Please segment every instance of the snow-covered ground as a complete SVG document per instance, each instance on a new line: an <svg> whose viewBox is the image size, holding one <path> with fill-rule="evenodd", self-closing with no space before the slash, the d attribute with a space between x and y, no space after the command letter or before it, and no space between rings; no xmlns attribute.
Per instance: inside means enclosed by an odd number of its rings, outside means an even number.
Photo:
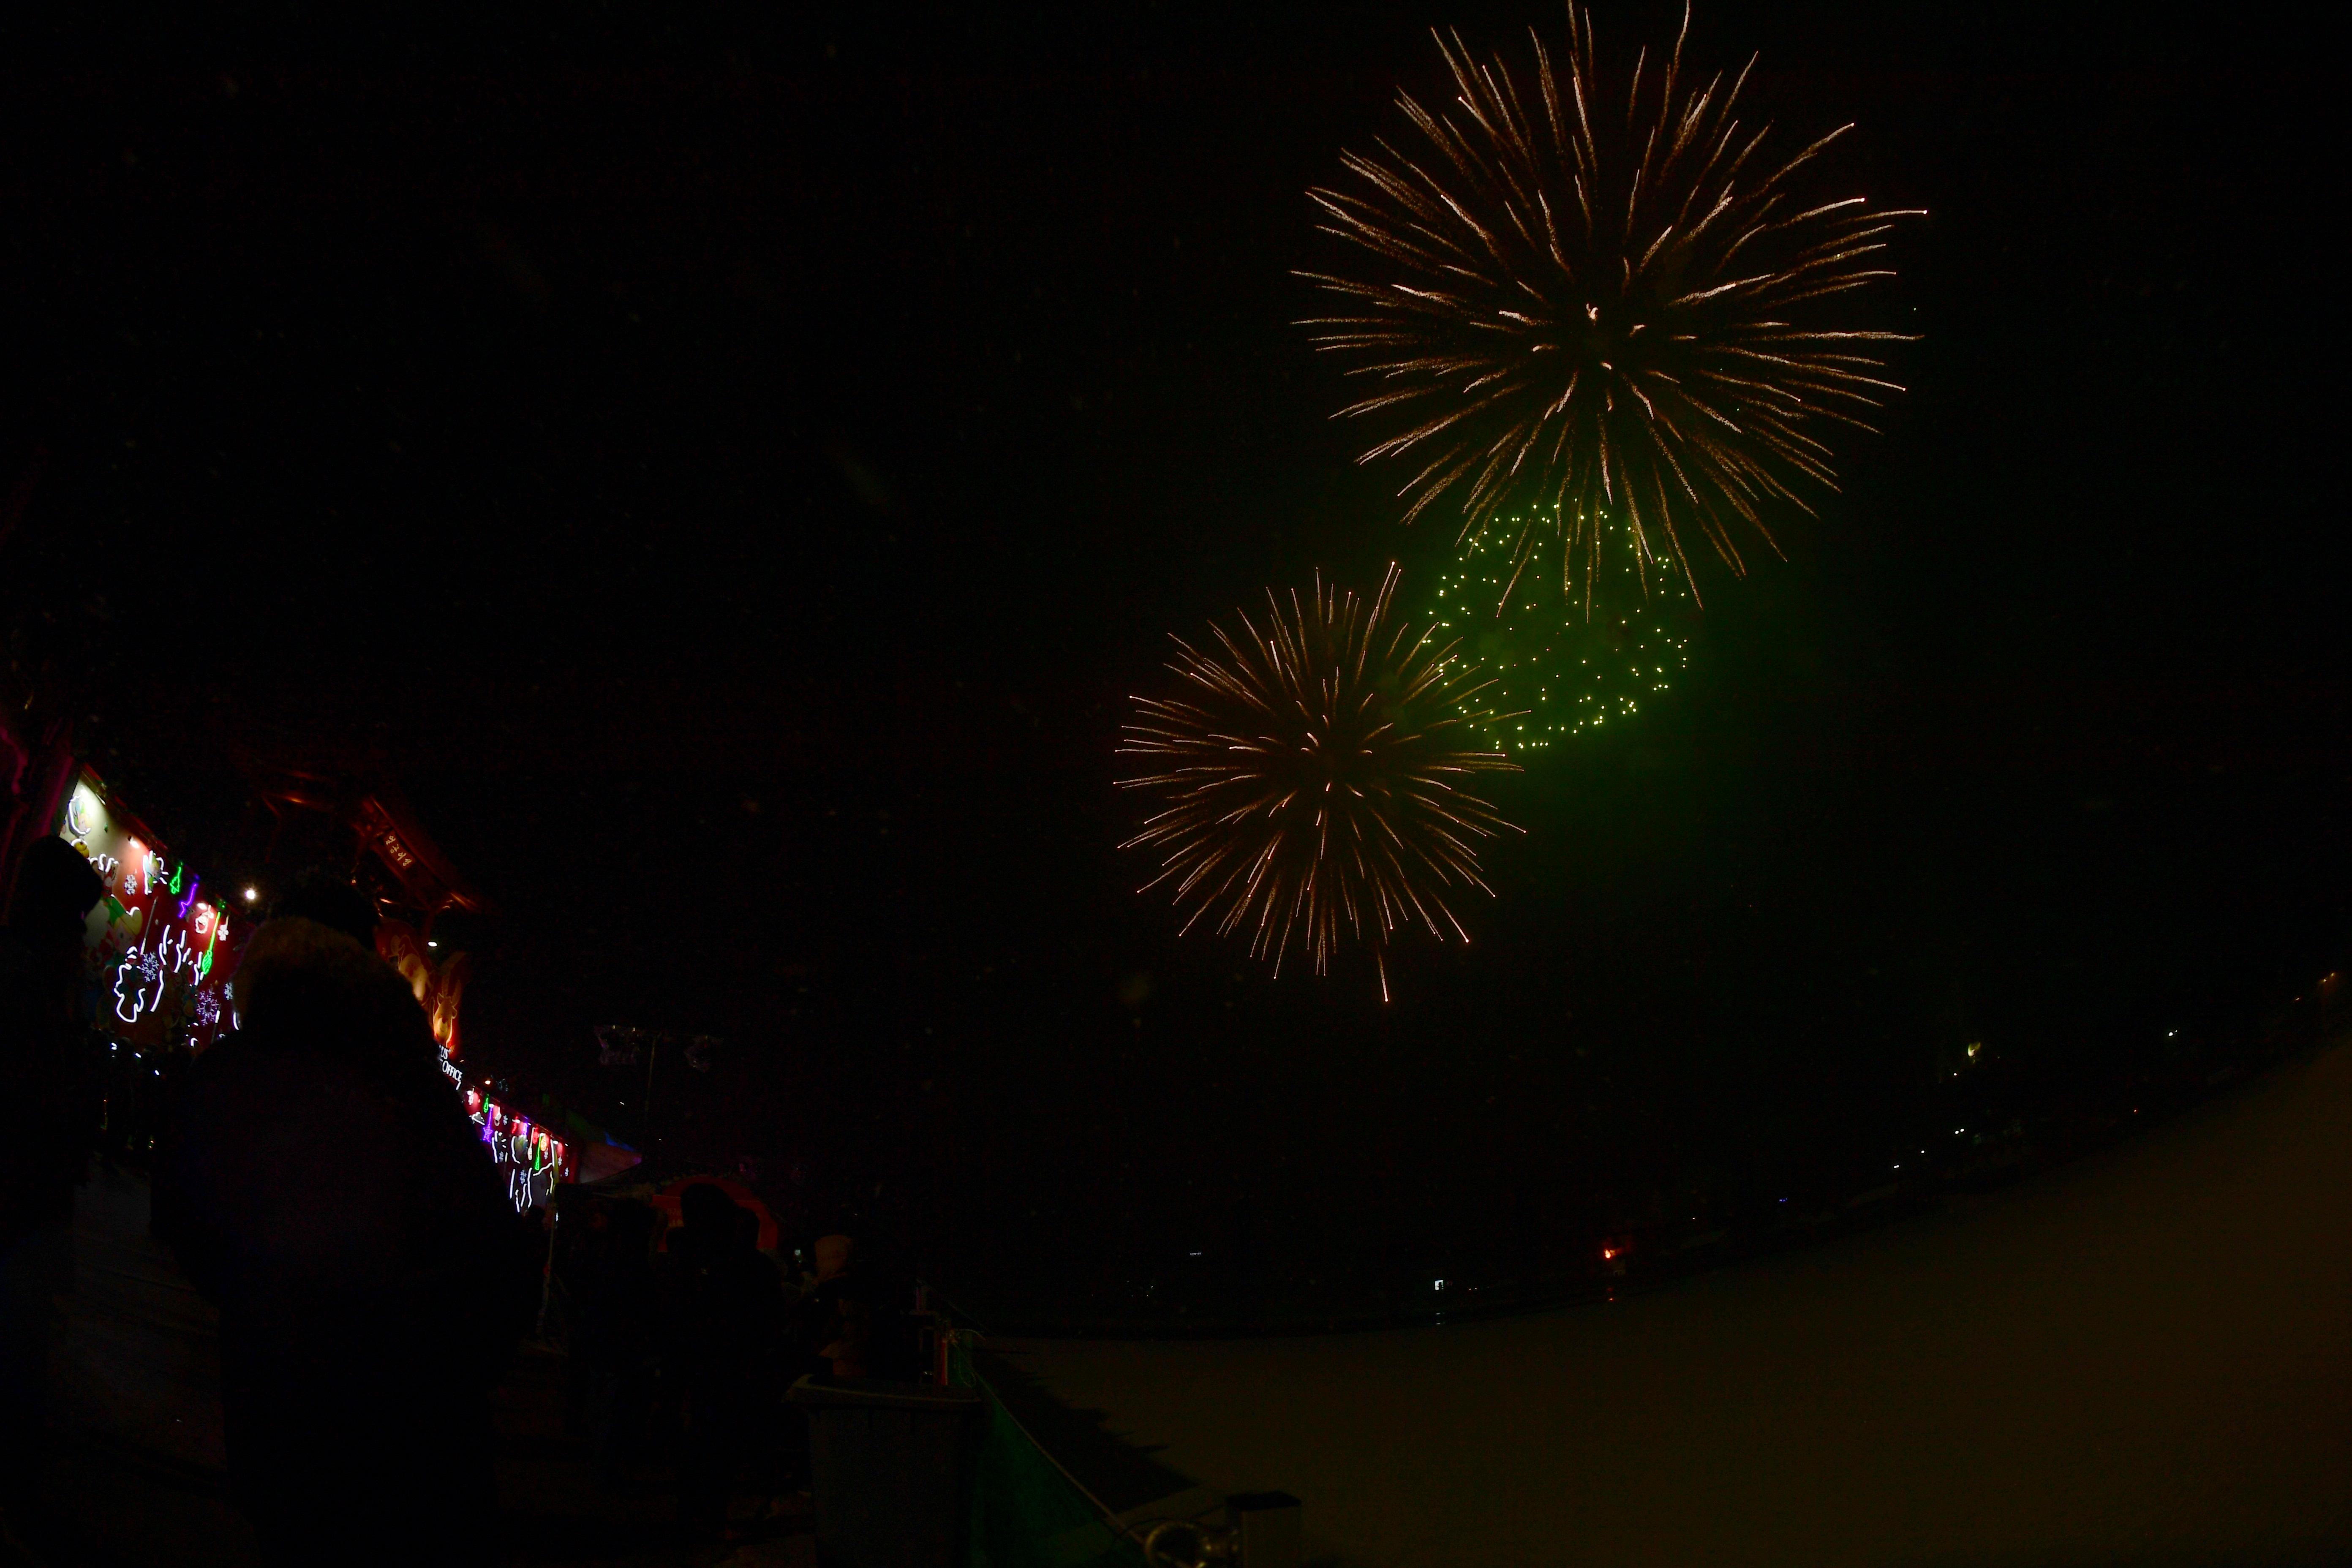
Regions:
<svg viewBox="0 0 2352 1568"><path fill-rule="evenodd" d="M1111 1413L1108 1426L1214 1490L1287 1489L1304 1500L1309 1562L1349 1568L1483 1568L1557 1563L2061 1564L2352 1563L2352 1044L2336 1043L2105 1153L2004 1192L1834 1244L1696 1277L1662 1293L1507 1320L1349 1336L1187 1342L1023 1342L1001 1347L1068 1405Z"/></svg>

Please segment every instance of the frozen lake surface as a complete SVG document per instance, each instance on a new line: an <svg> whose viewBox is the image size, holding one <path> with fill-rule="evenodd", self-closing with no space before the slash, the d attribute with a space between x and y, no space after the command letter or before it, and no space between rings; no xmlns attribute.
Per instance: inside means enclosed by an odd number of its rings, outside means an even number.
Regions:
<svg viewBox="0 0 2352 1568"><path fill-rule="evenodd" d="M1477 1568L1560 1563L1950 1564L2291 1563L2352 1561L2352 1045L2338 1042L2095 1157L2000 1193L1832 1244L1702 1275L1654 1294L1498 1321L1343 1336L1227 1342L1015 1342L999 1346L1056 1396L1215 1492L1281 1489L1304 1500L1309 1562L1333 1568Z"/></svg>

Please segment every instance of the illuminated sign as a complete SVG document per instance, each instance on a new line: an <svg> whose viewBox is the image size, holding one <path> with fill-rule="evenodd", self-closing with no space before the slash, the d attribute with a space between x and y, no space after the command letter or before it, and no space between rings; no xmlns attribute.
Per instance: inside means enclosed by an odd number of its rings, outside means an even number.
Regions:
<svg viewBox="0 0 2352 1568"><path fill-rule="evenodd" d="M217 905L202 897L202 879L142 838L134 822L110 803L100 782L85 773L60 808L58 835L80 851L102 879L104 893L86 921L85 944L93 1014L105 1031L135 1047L156 1049L181 1038L200 1050L221 1031L227 1012L226 990L244 934L242 918L233 923L225 903Z"/></svg>
<svg viewBox="0 0 2352 1568"><path fill-rule="evenodd" d="M405 846L395 832L387 829L378 834L376 846L391 866L397 871L404 872L414 868L418 859Z"/></svg>

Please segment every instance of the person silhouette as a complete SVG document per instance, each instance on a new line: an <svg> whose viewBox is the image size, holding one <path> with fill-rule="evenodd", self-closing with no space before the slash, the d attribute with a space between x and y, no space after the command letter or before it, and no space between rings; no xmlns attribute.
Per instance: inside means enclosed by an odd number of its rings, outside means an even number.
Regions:
<svg viewBox="0 0 2352 1568"><path fill-rule="evenodd" d="M662 1216L647 1205L614 1202L603 1213L577 1268L577 1321L570 1360L581 1384L583 1411L598 1477L608 1484L624 1478L640 1448L652 1396L658 1331L652 1237Z"/></svg>
<svg viewBox="0 0 2352 1568"><path fill-rule="evenodd" d="M679 1522L697 1534L724 1533L728 1506L749 1450L761 1439L761 1415L776 1402L775 1359L782 1340L784 1304L781 1275L756 1249L757 1219L712 1182L690 1184L680 1195L682 1225L668 1237L664 1366L680 1394L685 1433L678 1468Z"/></svg>
<svg viewBox="0 0 2352 1568"><path fill-rule="evenodd" d="M516 1217L488 1150L441 1072L431 1032L410 988L367 941L373 909L350 889L317 879L301 884L253 935L233 984L244 1023L194 1063L175 1114L168 1178L174 1196L165 1238L197 1285L220 1305L225 1416L232 1484L270 1563L311 1563L326 1544L339 1562L475 1563L496 1558L488 1396L536 1309L536 1240Z"/></svg>
<svg viewBox="0 0 2352 1568"><path fill-rule="evenodd" d="M96 1135L94 1108L84 1094L84 1030L76 1012L86 916L104 893L104 882L78 850L58 838L45 837L30 844L21 862L0 939L0 1144L8 1153L0 1163L0 1501L19 1502L37 1478L50 1420L47 1369L54 1300L71 1287L73 1194Z"/></svg>
<svg viewBox="0 0 2352 1568"><path fill-rule="evenodd" d="M858 1267L854 1238L842 1233L819 1236L814 1243L814 1281L795 1310L794 1341L804 1363L798 1370L823 1377L858 1379L867 1376L873 1329L872 1298L864 1271Z"/></svg>

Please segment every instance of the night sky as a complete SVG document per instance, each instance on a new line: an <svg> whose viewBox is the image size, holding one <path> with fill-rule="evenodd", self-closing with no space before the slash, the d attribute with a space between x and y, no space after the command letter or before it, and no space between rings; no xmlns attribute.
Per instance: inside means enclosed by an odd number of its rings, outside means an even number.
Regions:
<svg viewBox="0 0 2352 1568"><path fill-rule="evenodd" d="M1097 7L1080 19L743 7L686 26L608 7L337 32L307 8L252 8L179 37L145 20L9 33L0 70L0 485L33 487L0 569L12 653L88 691L91 752L182 854L244 875L267 835L242 770L269 763L390 776L500 912L470 928L469 1058L642 1140L640 1089L596 1067L590 1026L617 1020L724 1037L713 1075L655 1089L662 1149L760 1172L798 1218L886 1235L976 1302L1038 1315L1246 1300L1360 1307L1438 1268L1500 1279L1552 1278L1603 1228L1853 1191L1937 1115L1942 1064L1980 1039L2043 1110L2249 1031L2338 956L2347 931L2340 335L2329 47L2295 9L1708 5L1690 47L1711 68L1763 51L1753 89L1791 144L1854 119L1843 184L1933 215L1903 236L1876 320L1918 331L1885 435L1840 439L1844 488L1740 582L1714 572L1687 678L1630 726L1564 746L1495 792L1529 837L1494 856L1470 950L1407 947L1383 1009L1367 963L1276 980L1135 894L1112 752L1127 694L1156 685L1164 642L1274 585L1436 572L1451 531L1397 527L1396 476L1356 467L1338 377L1292 323L1318 307L1292 269L1332 262L1302 193L1398 122L1393 89L1441 90L1432 21L1489 47L1560 26L1552 6ZM1604 8L1602 43L1670 38L1678 7Z"/></svg>

